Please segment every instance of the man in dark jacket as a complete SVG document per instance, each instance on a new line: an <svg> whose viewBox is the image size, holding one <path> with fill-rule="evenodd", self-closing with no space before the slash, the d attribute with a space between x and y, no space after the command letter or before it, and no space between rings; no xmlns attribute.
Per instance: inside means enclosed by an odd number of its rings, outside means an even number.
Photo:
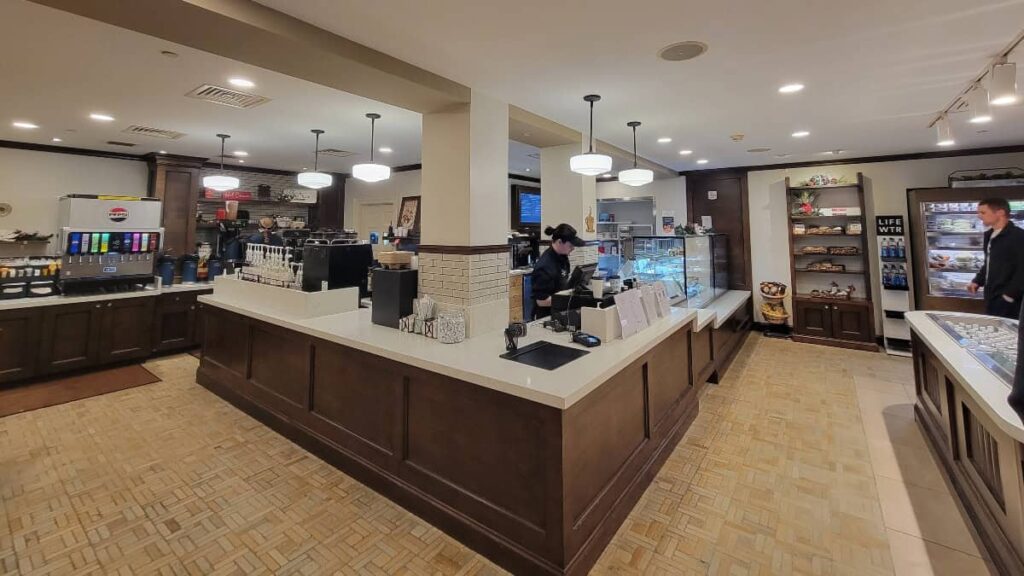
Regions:
<svg viewBox="0 0 1024 576"><path fill-rule="evenodd" d="M974 294L983 286L987 314L1006 318L1017 319L1021 312L1021 300L1024 295L1024 230L1017 227L1010 221L1010 209L1008 201L999 197L981 201L978 206L978 215L984 225L989 228L985 233L983 247L985 254L985 263L967 289Z"/></svg>

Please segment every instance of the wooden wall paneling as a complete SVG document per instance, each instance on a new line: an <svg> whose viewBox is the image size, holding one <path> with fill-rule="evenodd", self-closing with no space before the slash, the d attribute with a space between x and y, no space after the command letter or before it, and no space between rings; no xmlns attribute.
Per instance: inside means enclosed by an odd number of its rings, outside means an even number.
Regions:
<svg viewBox="0 0 1024 576"><path fill-rule="evenodd" d="M202 353L204 363L208 361L221 367L247 381L249 377L249 346L250 334L249 321L246 317L225 311L213 306L203 306L203 317L204 333Z"/></svg>
<svg viewBox="0 0 1024 576"><path fill-rule="evenodd" d="M404 411L406 378L402 365L375 355L339 345L318 341L314 345L313 375L310 428L358 455L394 473L398 470L398 460L402 458L405 424Z"/></svg>
<svg viewBox="0 0 1024 576"><path fill-rule="evenodd" d="M653 350L649 356L647 371L650 426L653 431L660 427L670 414L672 407L687 394L693 394L688 351L691 330L688 326L675 332Z"/></svg>
<svg viewBox="0 0 1024 576"><path fill-rule="evenodd" d="M15 381L31 377L36 373L40 346L42 310L38 308L24 308L4 311L0 312L0 383Z"/></svg>
<svg viewBox="0 0 1024 576"><path fill-rule="evenodd" d="M281 411L292 416L303 416L308 410L310 398L310 380L312 345L310 338L298 332L282 330L278 327L266 323L254 321L250 324L250 343L249 382L262 392L268 393L276 397L270 401L282 401L287 404L280 406ZM254 390L254 394L261 394Z"/></svg>
<svg viewBox="0 0 1024 576"><path fill-rule="evenodd" d="M162 202L162 225L164 229L163 249L177 256L194 252L196 239L196 208L202 185L200 178L200 171L205 159L192 157L152 154L145 156L149 167L149 196L159 198Z"/></svg>
<svg viewBox="0 0 1024 576"><path fill-rule="evenodd" d="M698 390L708 381L715 369L711 343L713 328L707 325L704 329L697 331L690 330L691 379L694 385Z"/></svg>
<svg viewBox="0 0 1024 576"><path fill-rule="evenodd" d="M309 224L310 229L323 228L330 228L339 230L344 227L345 215L345 191L346 175L334 173L332 186L319 190L316 208L311 212L312 220Z"/></svg>
<svg viewBox="0 0 1024 576"><path fill-rule="evenodd" d="M647 355L635 361L596 390L572 406L563 416L565 487L564 519L566 536L566 546L569 557L583 545L585 539L615 504L612 486L626 466L648 441L650 433L648 406L648 388ZM602 431L595 434L595 428Z"/></svg>
<svg viewBox="0 0 1024 576"><path fill-rule="evenodd" d="M559 561L561 552L559 507L560 495L561 427L559 410L427 371L406 367L409 374L405 436L406 453L401 472L402 476L482 524L497 530L521 545L555 562Z"/></svg>
<svg viewBox="0 0 1024 576"><path fill-rule="evenodd" d="M686 183L688 207L688 219L699 224L702 216L711 216L714 230L728 235L729 271L729 289L751 290L752 280L750 253L749 201L747 191L747 171L712 172L705 175L698 173L688 174ZM708 191L717 191L717 198L713 200L708 199Z"/></svg>

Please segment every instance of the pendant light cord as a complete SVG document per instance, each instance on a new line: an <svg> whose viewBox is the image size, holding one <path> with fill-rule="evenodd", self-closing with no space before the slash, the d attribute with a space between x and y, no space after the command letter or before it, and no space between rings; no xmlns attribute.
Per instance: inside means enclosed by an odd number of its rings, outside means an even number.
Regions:
<svg viewBox="0 0 1024 576"><path fill-rule="evenodd" d="M314 172L318 172L318 155L319 147L318 149L320 133L316 132L315 135L315 144L314 167Z"/></svg>
<svg viewBox="0 0 1024 576"><path fill-rule="evenodd" d="M221 172L225 171L224 170L224 158L225 146L226 136L221 135L222 144L221 151L220 159L221 161Z"/></svg>
<svg viewBox="0 0 1024 576"><path fill-rule="evenodd" d="M590 106L590 115L589 138L589 149L588 153L593 153L593 117L594 101L592 100L589 102Z"/></svg>
<svg viewBox="0 0 1024 576"><path fill-rule="evenodd" d="M633 137L634 159L634 168L637 168L637 153L636 132L636 128L635 124L632 128L633 132Z"/></svg>
<svg viewBox="0 0 1024 576"><path fill-rule="evenodd" d="M370 161L371 165L373 163L374 153L374 146L375 126L375 122L376 118L371 118L371 142Z"/></svg>

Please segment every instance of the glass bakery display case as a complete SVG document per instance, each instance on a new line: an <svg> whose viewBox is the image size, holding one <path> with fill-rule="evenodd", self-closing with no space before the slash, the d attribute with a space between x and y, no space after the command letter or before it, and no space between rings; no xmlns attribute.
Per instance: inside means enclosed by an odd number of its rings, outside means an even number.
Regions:
<svg viewBox="0 0 1024 576"><path fill-rule="evenodd" d="M637 236L632 239L631 248L624 251L627 261L623 268L640 283L663 282L673 304L685 302L686 306L698 308L703 307L728 290L728 278L727 237L718 234L687 236Z"/></svg>
<svg viewBox="0 0 1024 576"><path fill-rule="evenodd" d="M1012 220L1019 226L1024 224L1024 187L913 189L908 192L915 277L914 281L916 308L926 310L945 310L984 313L983 293L971 294L967 288L984 263L983 240L985 229L977 215L978 202L985 198L994 197L1006 198L1010 203Z"/></svg>
<svg viewBox="0 0 1024 576"><path fill-rule="evenodd" d="M1018 322L1002 318L988 317L978 317L933 313L928 313L929 317L963 348L967 349L972 356L1002 380L1008 387L1012 387L1017 361Z"/></svg>

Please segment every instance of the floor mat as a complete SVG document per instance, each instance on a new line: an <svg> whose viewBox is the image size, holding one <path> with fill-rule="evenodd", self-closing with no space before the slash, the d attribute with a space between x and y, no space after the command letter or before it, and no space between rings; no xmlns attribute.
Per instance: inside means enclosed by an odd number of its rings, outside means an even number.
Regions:
<svg viewBox="0 0 1024 576"><path fill-rule="evenodd" d="M0 417L57 405L73 401L158 382L160 379L141 365L131 365L107 369L7 388L0 388Z"/></svg>

